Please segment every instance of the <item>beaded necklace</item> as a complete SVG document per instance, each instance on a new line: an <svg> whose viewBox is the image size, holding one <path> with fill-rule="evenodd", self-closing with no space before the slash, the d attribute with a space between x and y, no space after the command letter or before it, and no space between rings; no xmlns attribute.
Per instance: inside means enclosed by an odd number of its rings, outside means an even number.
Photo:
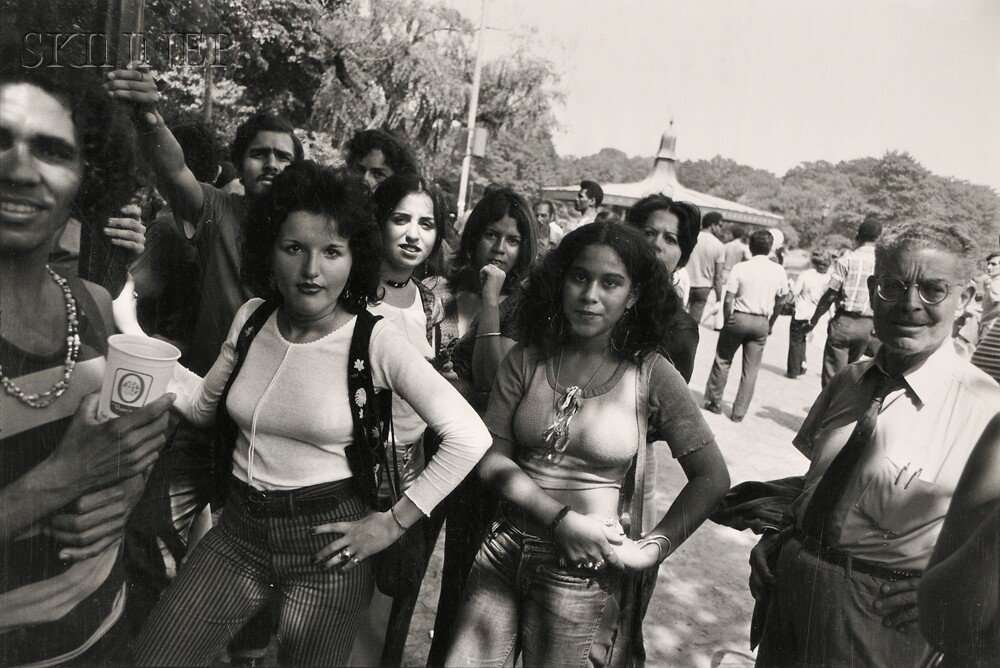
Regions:
<svg viewBox="0 0 1000 668"><path fill-rule="evenodd" d="M76 302L66 280L46 265L46 269L55 283L62 289L65 301L67 316L67 352L63 367L63 378L46 391L32 395L28 395L14 384L4 373L0 364L0 383L7 394L12 396L32 408L46 408L57 400L67 389L77 363L81 344L78 330L77 307Z"/></svg>

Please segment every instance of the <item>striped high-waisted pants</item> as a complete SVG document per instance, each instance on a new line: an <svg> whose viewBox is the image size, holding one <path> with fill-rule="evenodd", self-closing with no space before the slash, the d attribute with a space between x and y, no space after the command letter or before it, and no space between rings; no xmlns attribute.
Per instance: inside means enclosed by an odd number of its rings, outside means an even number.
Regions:
<svg viewBox="0 0 1000 668"><path fill-rule="evenodd" d="M357 629L367 614L374 587L374 568L369 558L347 573L324 570L313 561L316 553L340 535L327 533L314 535L311 527L329 522L358 520L369 511L357 497L346 498L331 510L280 517L267 516L252 511L240 495L231 493L218 524L199 542L153 612L134 645L132 663L145 666L207 665L220 654L234 634L275 596L282 598L281 613L278 625L279 662L284 665L344 665L348 660Z"/></svg>

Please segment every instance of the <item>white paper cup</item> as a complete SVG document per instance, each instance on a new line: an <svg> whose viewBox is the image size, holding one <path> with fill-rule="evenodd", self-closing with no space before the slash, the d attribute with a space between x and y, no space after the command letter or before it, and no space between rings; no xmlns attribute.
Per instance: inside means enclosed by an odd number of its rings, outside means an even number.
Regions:
<svg viewBox="0 0 1000 668"><path fill-rule="evenodd" d="M181 353L175 346L160 340L144 336L123 334L109 336L107 360L98 409L98 419L109 419L124 415L139 409L162 396L174 374L174 370Z"/></svg>

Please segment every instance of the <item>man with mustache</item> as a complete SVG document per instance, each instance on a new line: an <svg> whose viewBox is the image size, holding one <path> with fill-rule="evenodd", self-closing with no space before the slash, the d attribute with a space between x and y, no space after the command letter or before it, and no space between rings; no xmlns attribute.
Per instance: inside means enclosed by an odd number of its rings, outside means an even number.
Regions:
<svg viewBox="0 0 1000 668"><path fill-rule="evenodd" d="M232 193L199 181L186 165L180 144L165 124L158 108L160 97L152 76L143 69L112 70L105 85L113 98L136 106L135 120L139 146L154 173L157 188L169 203L181 232L196 245L201 273L200 305L189 347L182 364L204 376L214 363L238 308L255 294L241 279L239 262L241 231L252 200L268 192L276 175L305 154L290 122L268 114L258 114L237 127L230 158L237 167L245 194ZM190 525L216 492L211 470L212 432L182 423L171 448L162 458L155 483L150 482L149 491L164 484L170 505L161 514L167 516L156 531L179 563L187 546ZM245 635L254 646L249 654L262 655L269 638L269 630L251 631L252 621ZM150 491L143 502L158 503Z"/></svg>
<svg viewBox="0 0 1000 668"><path fill-rule="evenodd" d="M791 506L792 526L764 536L751 553L751 591L758 600L769 598L757 665L916 665L927 647L919 632L917 586L928 563L964 467L1000 408L1000 385L958 355L950 341L955 314L972 298L976 249L960 226L914 221L885 231L875 247L874 274L866 278L875 330L883 345L873 359L853 363L832 378L813 405L793 444L811 460L803 491Z"/></svg>

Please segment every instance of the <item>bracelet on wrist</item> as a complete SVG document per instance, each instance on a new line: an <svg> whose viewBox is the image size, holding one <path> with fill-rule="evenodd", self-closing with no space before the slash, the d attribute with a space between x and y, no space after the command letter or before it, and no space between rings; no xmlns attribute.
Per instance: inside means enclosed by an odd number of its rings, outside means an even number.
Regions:
<svg viewBox="0 0 1000 668"><path fill-rule="evenodd" d="M662 562L665 557L668 556L671 550L672 544L669 538L663 535L655 534L651 534L641 539L638 543L641 549L650 544L656 545L658 552L657 562ZM665 548L661 545L660 541L664 541L666 544Z"/></svg>
<svg viewBox="0 0 1000 668"><path fill-rule="evenodd" d="M477 339L491 337L495 337L502 336L502 332L488 332L486 333L481 333L477 334L475 338Z"/></svg>
<svg viewBox="0 0 1000 668"><path fill-rule="evenodd" d="M407 527L403 525L397 516L395 512L394 507L389 508L389 512L393 520L400 529L403 532L407 531Z"/></svg>
<svg viewBox="0 0 1000 668"><path fill-rule="evenodd" d="M558 525L566 516L572 509L567 505L559 511L550 523L548 529L549 533L553 533Z"/></svg>

